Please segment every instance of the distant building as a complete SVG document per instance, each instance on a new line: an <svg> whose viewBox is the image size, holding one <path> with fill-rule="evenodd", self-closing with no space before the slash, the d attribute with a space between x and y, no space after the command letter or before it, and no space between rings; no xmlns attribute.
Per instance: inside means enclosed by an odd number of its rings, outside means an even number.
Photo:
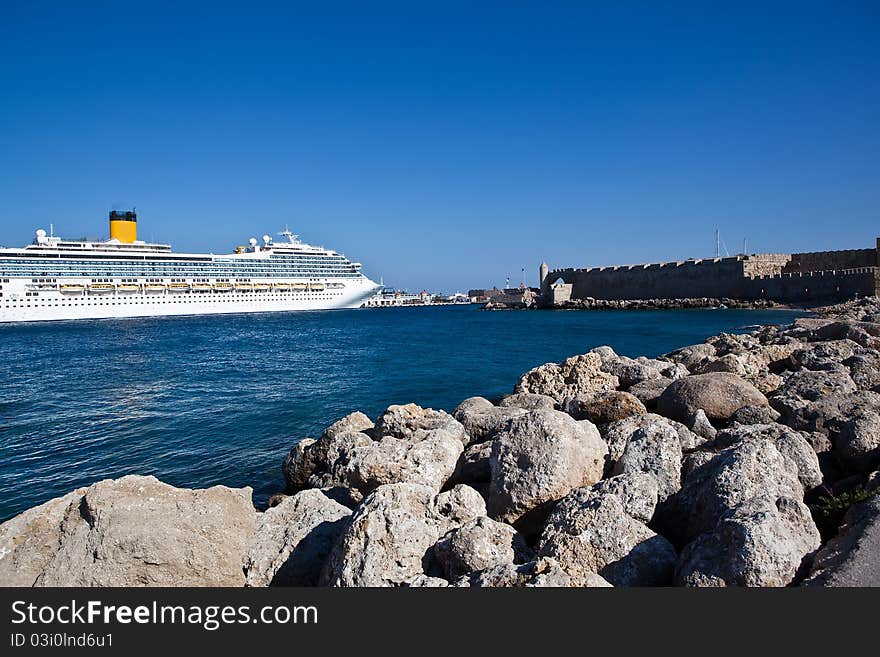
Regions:
<svg viewBox="0 0 880 657"><path fill-rule="evenodd" d="M423 289L420 293L410 293L406 291L385 289L368 299L362 306L366 308L381 307L422 306L453 304L466 304L472 302L468 295L457 293L450 295L443 295L430 293Z"/></svg>
<svg viewBox="0 0 880 657"><path fill-rule="evenodd" d="M468 295L472 303L488 303L512 305L524 304L526 298L532 294L536 295L540 293L539 288L531 288L521 286L514 288L508 288L500 289L496 288L486 289L473 289L469 290Z"/></svg>
<svg viewBox="0 0 880 657"><path fill-rule="evenodd" d="M427 305L432 300L432 296L424 290L417 294L406 292L408 291L384 289L367 300L362 307L383 307L404 306Z"/></svg>

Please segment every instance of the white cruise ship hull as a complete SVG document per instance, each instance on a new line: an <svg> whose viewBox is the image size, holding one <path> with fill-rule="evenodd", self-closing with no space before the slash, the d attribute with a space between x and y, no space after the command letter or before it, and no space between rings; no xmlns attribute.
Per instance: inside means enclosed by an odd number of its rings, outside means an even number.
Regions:
<svg viewBox="0 0 880 657"><path fill-rule="evenodd" d="M87 240L66 240L39 228L32 244L19 248L0 248L0 323L164 316L278 312L357 308L382 288L360 272L361 265L332 250L302 242L286 228L281 234L287 241L276 243L266 234L260 246L256 238L249 238L249 246L238 246L229 254L175 253L168 244L152 243L137 240L137 214L133 211L112 211L108 214L111 238L105 241Z"/></svg>
<svg viewBox="0 0 880 657"><path fill-rule="evenodd" d="M358 308L382 287L365 277L360 279L346 280L343 288L334 288L325 283L307 283L307 289L279 290L273 287L268 290L222 290L214 289L207 291L165 289L148 291L142 288L138 292L120 290L117 285L110 291L90 291L87 284L82 291L61 291L63 285L77 282L59 280L55 289L42 289L38 292L28 292L32 289L31 280L4 279L2 300L0 304L0 323L169 316L279 312ZM305 284L292 282L291 287Z"/></svg>

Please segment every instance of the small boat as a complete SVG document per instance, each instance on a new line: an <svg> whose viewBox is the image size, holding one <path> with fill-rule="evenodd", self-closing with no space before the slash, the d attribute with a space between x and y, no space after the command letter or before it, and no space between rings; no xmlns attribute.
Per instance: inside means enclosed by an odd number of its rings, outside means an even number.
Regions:
<svg viewBox="0 0 880 657"><path fill-rule="evenodd" d="M187 291L191 289L191 284L184 282L173 282L168 285L168 288L170 291L177 292Z"/></svg>
<svg viewBox="0 0 880 657"><path fill-rule="evenodd" d="M304 283L295 283L293 284L292 285L292 289L295 290L300 291L304 291L308 289L308 285Z"/></svg>
<svg viewBox="0 0 880 657"><path fill-rule="evenodd" d="M166 288L166 285L162 283L148 283L144 285L145 292L164 292Z"/></svg>
<svg viewBox="0 0 880 657"><path fill-rule="evenodd" d="M194 283L191 288L195 291L210 291L212 288L211 284L207 283Z"/></svg>
<svg viewBox="0 0 880 657"><path fill-rule="evenodd" d="M228 282L218 282L213 286L216 291L223 292L231 291L233 288L232 284Z"/></svg>
<svg viewBox="0 0 880 657"><path fill-rule="evenodd" d="M346 286L345 285L344 283L334 282L333 283L329 283L327 286L328 289L342 289Z"/></svg>
<svg viewBox="0 0 880 657"><path fill-rule="evenodd" d="M288 283L277 283L273 285L275 290L283 291L287 291L291 289L291 285Z"/></svg>
<svg viewBox="0 0 880 657"><path fill-rule="evenodd" d="M254 290L257 291L266 291L272 288L271 284L258 283L254 285Z"/></svg>
<svg viewBox="0 0 880 657"><path fill-rule="evenodd" d="M85 286L80 284L66 284L60 286L60 291L63 293L81 293L85 290Z"/></svg>
<svg viewBox="0 0 880 657"><path fill-rule="evenodd" d="M252 291L254 287L252 283L237 283L235 286L237 291Z"/></svg>
<svg viewBox="0 0 880 657"><path fill-rule="evenodd" d="M127 293L132 293L140 291L140 285L136 284L128 283L124 283L117 286L117 291Z"/></svg>
<svg viewBox="0 0 880 657"><path fill-rule="evenodd" d="M311 286L311 290L314 291L321 291L325 290L325 286L326 287L324 283L312 283Z"/></svg>
<svg viewBox="0 0 880 657"><path fill-rule="evenodd" d="M115 289L114 285L106 283L98 283L89 285L88 290L90 294L103 294L112 293Z"/></svg>

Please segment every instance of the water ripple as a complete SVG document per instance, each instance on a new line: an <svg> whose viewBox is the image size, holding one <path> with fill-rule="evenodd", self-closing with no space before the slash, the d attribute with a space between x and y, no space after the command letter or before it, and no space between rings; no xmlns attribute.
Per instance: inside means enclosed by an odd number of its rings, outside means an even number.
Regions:
<svg viewBox="0 0 880 657"><path fill-rule="evenodd" d="M722 331L753 324L791 321L793 314L785 311L481 312L473 307L460 307L94 321L0 326L0 454L0 520L84 484L129 473L153 474L177 486L252 485L260 500L281 487L280 465L284 454L298 438L317 435L328 423L357 408L375 417L391 403L410 402L450 410L463 398L475 394L491 396L508 392L519 375L532 367L607 343L626 355L656 355Z"/></svg>

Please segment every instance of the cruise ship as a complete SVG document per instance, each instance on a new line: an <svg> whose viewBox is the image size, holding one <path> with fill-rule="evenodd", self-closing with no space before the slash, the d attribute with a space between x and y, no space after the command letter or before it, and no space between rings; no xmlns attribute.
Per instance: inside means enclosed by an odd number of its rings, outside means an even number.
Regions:
<svg viewBox="0 0 880 657"><path fill-rule="evenodd" d="M110 211L110 240L64 240L40 228L33 243L22 248L0 248L0 323L60 320L266 312L357 308L383 287L361 273L361 265L334 251L301 242L298 237L285 228L278 243L266 234L261 242L252 237L247 246L236 247L233 253L222 255L172 252L171 246L137 240L137 213Z"/></svg>

